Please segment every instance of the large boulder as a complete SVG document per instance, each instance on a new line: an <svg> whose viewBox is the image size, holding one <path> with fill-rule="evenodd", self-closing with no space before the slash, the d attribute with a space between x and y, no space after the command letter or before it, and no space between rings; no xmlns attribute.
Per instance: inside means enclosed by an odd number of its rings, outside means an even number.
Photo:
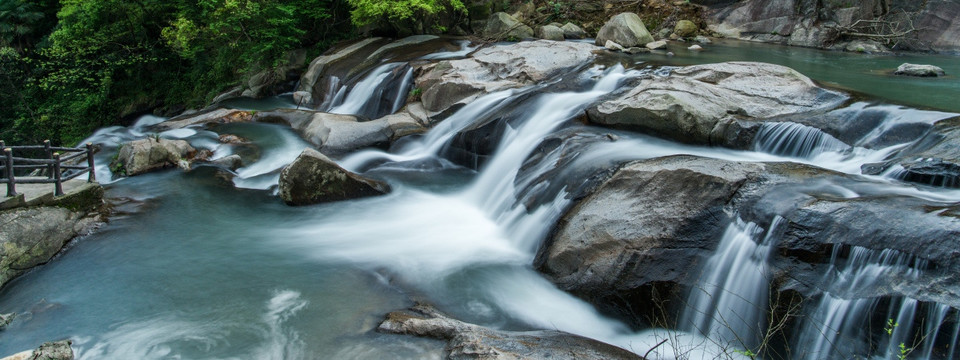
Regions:
<svg viewBox="0 0 960 360"><path fill-rule="evenodd" d="M434 114L447 110L456 104L465 104L483 94L511 88L516 88L539 83L593 60L596 55L592 52L599 48L589 44L574 42L562 42L539 40L506 45L496 45L476 51L470 58L458 60L442 61L424 68L424 74L416 79L417 88L423 89L422 102L425 109Z"/></svg>
<svg viewBox="0 0 960 360"><path fill-rule="evenodd" d="M595 40L596 45L601 46L605 44L609 40L628 48L633 47L642 46L654 40L637 14L633 13L621 13L611 18L599 31Z"/></svg>
<svg viewBox="0 0 960 360"><path fill-rule="evenodd" d="M944 76L945 72L942 68L932 65L904 63L899 66L894 72L895 75L902 75L920 77L935 77Z"/></svg>
<svg viewBox="0 0 960 360"><path fill-rule="evenodd" d="M133 176L168 167L184 166L184 162L197 151L187 142L183 140L172 140L156 137L151 137L124 143L120 148L116 159L110 166L114 172L127 176Z"/></svg>
<svg viewBox="0 0 960 360"><path fill-rule="evenodd" d="M890 194L871 182L802 164L786 163L746 163L688 156L674 156L627 163L570 210L561 219L553 235L540 248L534 265L559 287L638 324L651 314L651 293L684 298L685 292L698 283L702 267L717 247L727 226L739 218L769 230L777 217L783 218L771 260L771 284L815 297L829 285L821 281L834 251L858 247L879 253L887 250L929 262L922 281L892 278L881 286L860 289L859 297L903 296L958 306L960 301L950 295L960 292L960 221L958 205Z"/></svg>
<svg viewBox="0 0 960 360"><path fill-rule="evenodd" d="M796 71L780 65L749 62L728 62L684 67L674 70L669 76L643 78L627 91L616 94L588 109L587 114L592 123L634 130L686 143L705 144L745 148L752 146L754 132L742 131L744 127L750 127L750 122L788 114L827 110L835 107L847 99L847 95L818 87L808 78Z"/></svg>
<svg viewBox="0 0 960 360"><path fill-rule="evenodd" d="M698 26L694 22L687 20L680 20L675 25L673 33L682 38L686 38L695 36L699 30Z"/></svg>
<svg viewBox="0 0 960 360"><path fill-rule="evenodd" d="M296 160L282 170L279 181L279 196L286 204L294 206L306 205L380 195L390 191L389 185L383 182L366 178L346 170L319 152L308 148L301 153Z"/></svg>
<svg viewBox="0 0 960 360"><path fill-rule="evenodd" d="M643 359L638 355L621 348L591 339L555 330L531 331L520 332L496 330L464 322L447 317L432 307L425 305L418 305L408 310L389 313L377 329L382 332L436 338L447 342L445 350L447 359L603 359Z"/></svg>
<svg viewBox="0 0 960 360"><path fill-rule="evenodd" d="M498 12L491 15L487 22L482 34L484 37L492 39L516 41L533 37L534 33L533 29L519 21L518 19L504 12Z"/></svg>

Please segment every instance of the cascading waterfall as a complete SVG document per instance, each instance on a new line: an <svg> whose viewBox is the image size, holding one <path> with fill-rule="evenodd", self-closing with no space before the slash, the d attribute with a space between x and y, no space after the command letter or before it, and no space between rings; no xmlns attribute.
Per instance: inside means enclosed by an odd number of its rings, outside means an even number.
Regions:
<svg viewBox="0 0 960 360"><path fill-rule="evenodd" d="M704 276L691 292L680 322L681 326L692 332L700 332L724 343L747 349L753 349L760 344L765 330L769 273L767 266L768 260L780 236L779 228L786 220L778 216L773 221L769 230L759 243L755 240L765 231L754 223L746 223L738 217L727 227L717 250L704 267Z"/></svg>
<svg viewBox="0 0 960 360"><path fill-rule="evenodd" d="M374 118L397 111L407 96L407 90L412 82L412 68L403 72L400 86L391 87L392 79L396 77L397 70L405 66L405 63L387 63L374 69L361 80L348 90L344 86L340 89L331 104L330 108L324 111L331 113L354 115L362 115ZM381 102L388 104L385 109L381 110ZM341 92L346 92L345 98Z"/></svg>
<svg viewBox="0 0 960 360"><path fill-rule="evenodd" d="M883 298L865 293L893 277L907 281L915 281L927 266L927 262L892 250L877 251L859 247L849 248L849 257L842 256L846 247L836 246L833 251L829 269L825 274L822 281L826 289L815 307L810 310L806 320L802 324L795 342L795 351L802 359L845 359L856 356L873 356L885 359L896 359L901 355L899 347L901 343L910 349L916 349L918 353L910 356L925 359L931 358L937 337L949 307L939 304L921 305L917 300L901 296L892 296L887 307L887 323L877 326L871 323L872 317L882 303ZM922 307L933 314L923 324L915 325L915 315ZM874 339L864 329L886 327L883 339ZM957 344L955 339L947 344ZM952 353L956 353L956 349L948 349Z"/></svg>

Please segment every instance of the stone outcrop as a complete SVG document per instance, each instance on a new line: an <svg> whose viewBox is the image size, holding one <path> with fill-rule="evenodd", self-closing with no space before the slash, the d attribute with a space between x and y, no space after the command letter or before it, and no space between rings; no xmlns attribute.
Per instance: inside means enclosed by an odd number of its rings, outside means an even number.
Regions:
<svg viewBox="0 0 960 360"><path fill-rule="evenodd" d="M117 158L110 166L112 170L126 176L133 176L168 167L182 167L189 168L187 161L197 151L184 140L172 140L151 137L146 139L137 140L122 144L118 152Z"/></svg>
<svg viewBox="0 0 960 360"><path fill-rule="evenodd" d="M93 184L73 191L62 197L56 197L42 206L23 207L0 211L0 237L0 287L30 269L48 262L73 238L88 231L101 220L99 210L103 203L103 189L99 185Z"/></svg>
<svg viewBox="0 0 960 360"><path fill-rule="evenodd" d="M592 60L595 56L593 52L599 48L589 44L574 42L562 42L539 40L506 45L492 46L478 50L468 59L444 61L424 67L424 74L416 79L417 88L423 89L422 102L425 109L434 114L442 112L457 104L464 104L473 100L481 94L530 85L546 80L563 72L582 65Z"/></svg>
<svg viewBox="0 0 960 360"><path fill-rule="evenodd" d="M765 63L729 62L684 67L673 71L669 76L645 78L636 83L633 88L613 96L588 109L587 116L592 123L633 130L686 143L716 145L737 148L746 148L752 145L753 133L748 129L751 122L782 115L834 108L847 99L846 95L818 87L807 77L787 67Z"/></svg>
<svg viewBox="0 0 960 360"><path fill-rule="evenodd" d="M596 45L601 46L605 44L609 40L614 42L626 48L639 46L643 46L648 43L654 40L638 15L634 13L622 13L613 17L599 30L595 41Z"/></svg>
<svg viewBox="0 0 960 360"><path fill-rule="evenodd" d="M282 170L279 182L279 196L286 204L294 206L306 205L380 195L390 191L389 185L383 182L363 177L344 169L318 151L309 148L304 150L296 160Z"/></svg>
<svg viewBox="0 0 960 360"><path fill-rule="evenodd" d="M71 347L72 343L70 340L62 340L60 341L44 343L35 350L29 350L0 359L1 360L74 360L74 354Z"/></svg>
<svg viewBox="0 0 960 360"><path fill-rule="evenodd" d="M960 51L960 2L949 0L941 0L921 2L906 0L876 1L871 0L855 2L851 4L844 2L812 2L792 0L746 0L715 4L707 16L710 30L725 37L756 41L783 43L791 45L824 48L829 47L846 33L856 33L861 31L846 31L859 20L883 20L904 25L911 24L915 31L910 32L899 44L911 49L943 51ZM712 2L707 0L694 0L699 3ZM901 27L900 32L910 29Z"/></svg>
<svg viewBox="0 0 960 360"><path fill-rule="evenodd" d="M895 75L900 75L920 77L935 77L944 76L945 72L942 68L932 65L928 65L904 63L897 68L894 72Z"/></svg>
<svg viewBox="0 0 960 360"><path fill-rule="evenodd" d="M485 27L482 33L484 37L492 39L507 40L515 41L534 37L534 30L516 18L504 12L498 12L491 15L487 22Z"/></svg>
<svg viewBox="0 0 960 360"><path fill-rule="evenodd" d="M642 359L640 356L621 348L594 340L563 332L552 330L519 332L495 330L449 318L430 306L418 305L408 310L389 313L377 329L381 332L429 337L446 341L445 353L447 359Z"/></svg>

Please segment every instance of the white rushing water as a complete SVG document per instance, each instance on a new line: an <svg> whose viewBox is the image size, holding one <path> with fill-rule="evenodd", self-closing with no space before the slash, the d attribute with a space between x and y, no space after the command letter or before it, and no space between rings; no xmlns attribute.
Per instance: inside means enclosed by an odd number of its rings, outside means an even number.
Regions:
<svg viewBox="0 0 960 360"><path fill-rule="evenodd" d="M390 63L379 66L370 72L370 73L350 89L344 100L340 104L334 103L336 105L326 111L331 113L355 115L362 114L366 107L379 102L384 93L386 80L392 76L392 72L403 65L402 63ZM397 99L390 103L396 104ZM413 75L409 70L407 75ZM400 94L405 96L405 92Z"/></svg>

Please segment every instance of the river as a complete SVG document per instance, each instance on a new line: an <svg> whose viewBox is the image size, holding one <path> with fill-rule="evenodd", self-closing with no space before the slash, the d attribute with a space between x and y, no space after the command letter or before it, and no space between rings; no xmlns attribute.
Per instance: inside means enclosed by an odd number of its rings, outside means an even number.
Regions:
<svg viewBox="0 0 960 360"><path fill-rule="evenodd" d="M233 124L160 134L172 138L185 138L195 146L215 150L219 156L251 150L217 144L217 133L237 134L251 140L257 151L231 182L217 178L208 166L187 173L175 170L115 180L104 186L115 205L115 215L94 234L76 239L57 259L15 280L0 292L0 310L20 314L0 336L0 355L37 347L43 341L70 338L79 359L437 359L443 357L443 342L374 332L385 314L424 300L460 320L510 330L557 329L605 341L643 355L669 332L686 336L681 345L702 344L689 358L745 357L702 340L696 331L633 328L600 313L593 306L558 289L530 267L538 246L570 203L560 190L534 210L524 208L524 191L537 176L527 175L516 181L524 161L544 137L575 125L567 121L601 96L617 89L624 80L658 70L647 65L680 65L733 60L765 61L788 65L818 81L863 93L867 102L855 106L884 108L900 117L941 119L960 109L956 100L960 87L955 75L945 79L902 79L882 73L907 60L940 64L951 74L960 74L957 59L937 56L877 56L720 41L701 53L675 49L676 55L647 54L632 58L636 67L592 67L579 74L580 85L569 91L553 93L534 88L486 94L430 131L391 150L363 150L336 160L346 167L388 180L395 190L386 196L303 207L287 207L274 195L279 170L309 145L288 127L271 124ZM591 147L580 162L604 164L676 154L687 154L741 161L794 161L814 164L845 173L859 173L860 165L882 159L889 149L862 149L853 156L829 141L818 140L803 151L772 150L762 146L751 152L683 145L627 132L596 130L616 134L621 140ZM478 172L444 160L442 148L458 132L491 112L515 117L494 154ZM98 155L98 179L112 179L105 166L119 142L146 136L150 125L165 119L148 116L129 128L106 128L89 138L108 149ZM767 248L757 225L734 223L722 246ZM921 197L960 201L957 190L914 187L883 178L871 178L879 184ZM232 107L261 110L295 106L287 95L260 101L232 101ZM355 112L360 108L357 91L336 112ZM957 329L943 327L940 331L957 344ZM532 175L550 171L549 161L542 161ZM652 357L671 358L677 355L658 350ZM747 283L745 292L766 284ZM901 103L936 111L902 108ZM940 307L944 317L958 312Z"/></svg>

